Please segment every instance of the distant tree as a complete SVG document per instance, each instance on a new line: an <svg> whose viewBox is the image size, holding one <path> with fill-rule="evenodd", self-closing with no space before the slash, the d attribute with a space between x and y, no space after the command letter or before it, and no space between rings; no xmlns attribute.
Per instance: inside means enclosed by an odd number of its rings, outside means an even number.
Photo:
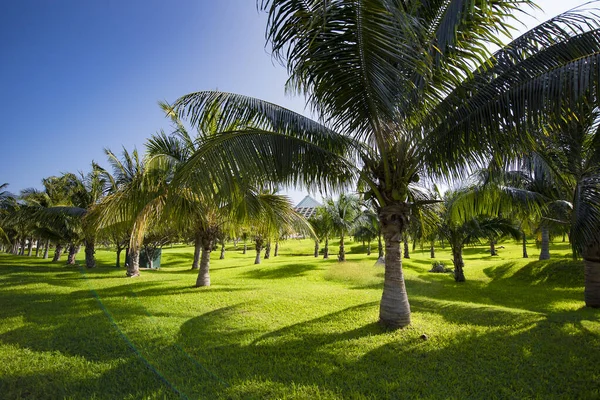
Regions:
<svg viewBox="0 0 600 400"><path fill-rule="evenodd" d="M338 257L338 261L345 261L346 257L344 240L346 236L352 232L360 214L360 203L358 197L355 195L351 195L341 194L337 200L334 200L330 198L325 200L325 204L324 206L332 225L333 232L339 236L340 241Z"/></svg>

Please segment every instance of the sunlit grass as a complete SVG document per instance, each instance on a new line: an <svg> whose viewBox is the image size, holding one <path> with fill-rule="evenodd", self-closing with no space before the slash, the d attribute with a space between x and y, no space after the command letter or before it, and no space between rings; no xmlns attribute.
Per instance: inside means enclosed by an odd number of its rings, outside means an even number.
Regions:
<svg viewBox="0 0 600 400"><path fill-rule="evenodd" d="M114 252L98 251L99 268L89 270L34 258L0 255L0 398L303 398L343 399L352 398L591 398L600 396L600 311L583 308L583 270L581 262L571 260L567 244L553 243L551 261L536 262L539 251L530 246L530 259L521 259L521 247L509 242L492 258L484 246L465 249L467 283L455 283L451 274L430 274L429 249L415 249L403 264L413 315L411 327L396 331L385 331L376 324L383 279L383 266L375 265L377 249L367 258L360 243L347 243L348 262L336 262L337 243L331 243L330 260L312 257L313 242L290 240L281 243L280 255L254 266L254 250L241 254L242 244L228 246L225 260L219 260L215 251L211 263L212 287L194 288L196 272L191 270L192 248L180 246L164 249L161 271L143 271L141 278L124 279L125 271L114 267ZM449 247L436 249L436 259L451 267Z"/></svg>

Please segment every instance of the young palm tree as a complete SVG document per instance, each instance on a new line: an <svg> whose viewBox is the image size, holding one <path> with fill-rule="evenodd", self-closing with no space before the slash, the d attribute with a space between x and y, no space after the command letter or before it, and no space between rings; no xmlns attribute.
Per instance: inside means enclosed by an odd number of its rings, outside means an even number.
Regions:
<svg viewBox="0 0 600 400"><path fill-rule="evenodd" d="M341 194L337 200L330 199L326 199L324 207L332 226L333 232L339 236L340 241L338 257L338 261L345 261L345 247L344 242L345 236L353 231L360 213L360 203L358 197L354 195Z"/></svg>
<svg viewBox="0 0 600 400"><path fill-rule="evenodd" d="M460 196L465 192L457 191L449 191L445 193L438 226L440 234L446 238L452 250L454 269L454 277L457 282L464 282L465 280L462 252L465 245L480 243L482 239L486 240L490 237L494 237L498 238L507 235L511 235L515 238L520 238L520 233L511 220L497 216L471 215L464 211L469 208L464 206L465 198Z"/></svg>
<svg viewBox="0 0 600 400"><path fill-rule="evenodd" d="M289 73L288 90L307 95L307 103L321 122L316 122L271 103L231 93L209 92L192 93L179 99L174 106L180 116L189 118L193 126L213 120L219 114L219 134L204 143L182 170L182 180L209 181L208 177L193 172L210 169L210 178L220 180L230 186L259 177L284 185L306 185L311 189L340 188L357 178L376 204L386 245L384 289L380 306L380 321L391 328L410 324L410 310L403 277L399 243L414 205L410 203L411 184L427 173L435 175L461 171L466 161L482 161L495 152L509 153L530 142L531 126L541 124L558 103L576 100L585 88L596 89L600 78L596 72L600 56L600 39L597 34L598 22L595 17L574 13L563 14L533 29L490 57L488 50L491 44L502 45L499 38L508 33L512 14L533 3L529 0L398 1L394 0L354 1L330 1L262 0L259 7L268 12L267 36L275 57L286 65ZM241 126L248 122L249 127L232 130L224 129L234 121Z"/></svg>
<svg viewBox="0 0 600 400"><path fill-rule="evenodd" d="M248 199L250 204L254 203L253 212L248 214L247 225L251 226L251 231L254 239L256 252L255 264L261 264L261 252L272 238L279 238L281 231L309 234L315 238L315 235L309 222L301 215L296 212L293 205L288 197L267 191L261 191L255 196Z"/></svg>

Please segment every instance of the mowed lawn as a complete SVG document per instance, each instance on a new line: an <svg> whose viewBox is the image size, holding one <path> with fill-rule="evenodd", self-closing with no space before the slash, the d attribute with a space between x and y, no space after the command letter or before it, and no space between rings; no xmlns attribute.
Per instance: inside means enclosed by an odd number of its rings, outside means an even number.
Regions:
<svg viewBox="0 0 600 400"><path fill-rule="evenodd" d="M505 242L497 257L490 257L485 246L466 249L466 283L456 284L450 274L430 274L429 250L417 250L403 263L412 310L412 325L404 330L385 331L377 323L384 268L375 265L376 251L367 258L358 242L347 244L349 262L338 263L335 258L336 246L331 246L331 260L311 257L313 243L309 241L288 240L281 244L280 255L255 266L253 249L244 255L230 244L223 261L215 250L211 264L212 287L194 288L196 272L191 270L192 247L164 248L161 271L143 271L140 278L126 279L124 269L113 268L114 252L98 251L99 267L91 270L38 259L0 254L0 398L60 399L221 398L233 399L264 398L284 399L513 398L600 398L600 311L583 308L583 263L570 260L566 243L552 244L552 261L536 262L540 250L530 247L530 260L521 259L520 245ZM449 249L437 248L437 259L451 266Z"/></svg>

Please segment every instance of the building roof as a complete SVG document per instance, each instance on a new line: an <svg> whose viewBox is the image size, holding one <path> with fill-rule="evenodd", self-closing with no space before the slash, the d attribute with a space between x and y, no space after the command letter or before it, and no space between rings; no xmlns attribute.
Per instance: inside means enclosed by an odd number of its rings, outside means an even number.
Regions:
<svg viewBox="0 0 600 400"><path fill-rule="evenodd" d="M306 218L310 218L312 216L316 213L316 208L321 206L321 204L308 195L301 201L295 206L295 211L302 215Z"/></svg>

